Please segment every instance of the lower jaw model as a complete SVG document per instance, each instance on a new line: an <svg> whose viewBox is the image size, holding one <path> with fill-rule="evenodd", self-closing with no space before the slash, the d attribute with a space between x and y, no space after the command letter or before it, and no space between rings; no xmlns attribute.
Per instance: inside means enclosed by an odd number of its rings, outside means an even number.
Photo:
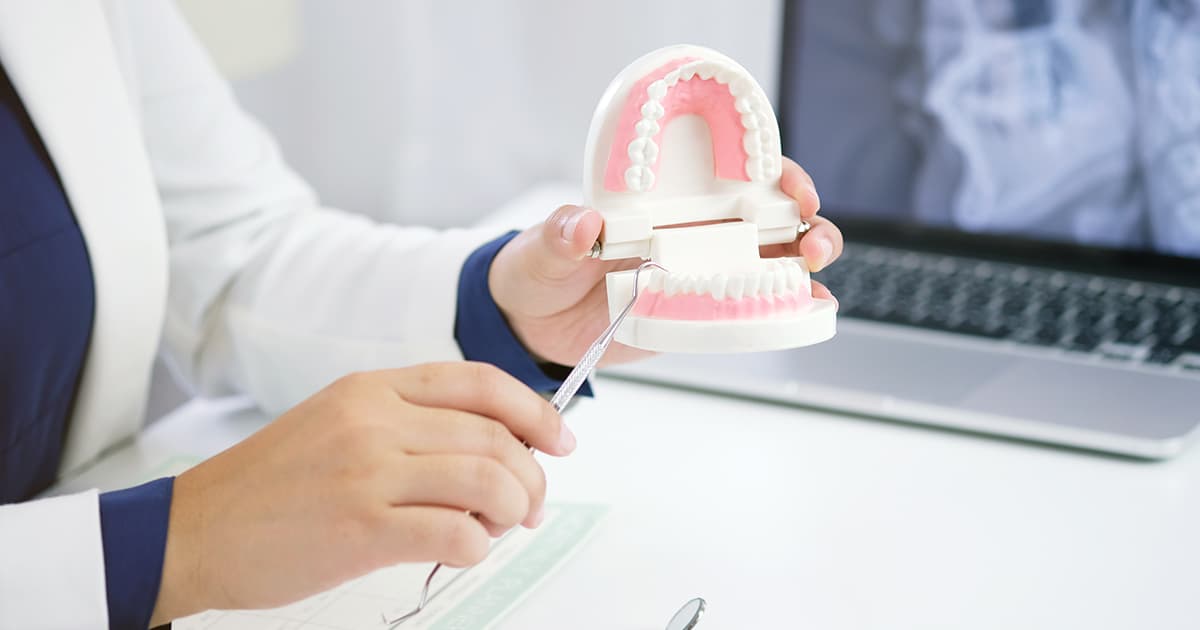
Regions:
<svg viewBox="0 0 1200 630"><path fill-rule="evenodd" d="M745 352L799 347L830 339L836 331L835 302L813 298L807 266L801 258L761 259L759 246L794 241L803 229L797 204L778 189L782 168L778 125L767 97L752 76L736 62L708 48L675 45L651 53L633 62L614 79L598 105L589 134L584 173L584 203L602 213L606 222L597 253L604 259L642 258L654 261L667 270L641 274L638 298L615 340L635 347L666 352ZM609 273L606 284L612 318L635 292L633 271Z"/></svg>
<svg viewBox="0 0 1200 630"><path fill-rule="evenodd" d="M796 259L762 260L758 270L742 272L703 274L652 272L648 285L631 311L634 316L664 319L702 321L759 319L780 315L795 314L810 307L813 301L808 273Z"/></svg>

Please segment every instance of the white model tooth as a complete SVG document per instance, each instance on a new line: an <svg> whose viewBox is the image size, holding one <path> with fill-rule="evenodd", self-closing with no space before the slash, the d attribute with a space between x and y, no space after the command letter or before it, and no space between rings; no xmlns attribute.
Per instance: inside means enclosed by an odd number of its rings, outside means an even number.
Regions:
<svg viewBox="0 0 1200 630"><path fill-rule="evenodd" d="M781 267L777 267L772 273L775 285L775 295L781 296L788 291L787 272Z"/></svg>
<svg viewBox="0 0 1200 630"><path fill-rule="evenodd" d="M641 114L644 119L657 120L665 114L664 106L659 102L655 100L649 100L641 107Z"/></svg>
<svg viewBox="0 0 1200 630"><path fill-rule="evenodd" d="M680 73L680 80L687 81L692 79L696 74L697 65L693 63L682 66L678 69Z"/></svg>
<svg viewBox="0 0 1200 630"><path fill-rule="evenodd" d="M647 138L637 138L629 143L627 150L627 154L634 165L643 165L647 163L644 153Z"/></svg>
<svg viewBox="0 0 1200 630"><path fill-rule="evenodd" d="M648 190L653 187L655 176L652 170L645 166L641 165L633 165L626 169L624 178L628 189L633 192L643 192Z"/></svg>
<svg viewBox="0 0 1200 630"><path fill-rule="evenodd" d="M664 80L660 79L651 83L647 88L647 92L650 98L656 100L660 100L666 96L668 86Z"/></svg>
<svg viewBox="0 0 1200 630"><path fill-rule="evenodd" d="M692 293L694 278L689 274L680 274L677 286L677 293L681 295L686 295Z"/></svg>
<svg viewBox="0 0 1200 630"><path fill-rule="evenodd" d="M647 138L652 137L658 134L661 128L657 122L653 120L641 119L635 125L635 131L637 136Z"/></svg>
<svg viewBox="0 0 1200 630"><path fill-rule="evenodd" d="M746 113L741 116L741 121L744 129L748 131L759 129L759 118L752 113Z"/></svg>
<svg viewBox="0 0 1200 630"><path fill-rule="evenodd" d="M757 297L761 295L760 291L762 283L762 279L761 274L752 272L745 274L745 285L744 292L747 297Z"/></svg>
<svg viewBox="0 0 1200 630"><path fill-rule="evenodd" d="M729 92L736 98L740 98L747 95L752 91L750 82L745 78L740 76L729 82Z"/></svg>
<svg viewBox="0 0 1200 630"><path fill-rule="evenodd" d="M744 296L745 280L743 274L733 274L728 277L726 288L726 294L729 299L740 300Z"/></svg>
<svg viewBox="0 0 1200 630"><path fill-rule="evenodd" d="M757 118L759 122L759 127L763 129L769 129L772 127L771 122L771 118L767 111L758 110L753 113Z"/></svg>
<svg viewBox="0 0 1200 630"><path fill-rule="evenodd" d="M774 272L769 269L764 272L760 272L759 275L761 279L760 290L760 295L767 297L774 295L776 290L775 283L776 276Z"/></svg>
<svg viewBox="0 0 1200 630"><path fill-rule="evenodd" d="M664 292L666 296L675 296L679 291L681 279L679 275L667 273L664 283Z"/></svg>
<svg viewBox="0 0 1200 630"><path fill-rule="evenodd" d="M700 66L697 70L697 74L702 80L706 80L712 78L714 74L714 68L710 65L706 64Z"/></svg>
<svg viewBox="0 0 1200 630"><path fill-rule="evenodd" d="M757 134L748 133L743 135L743 147L747 155L753 157L761 154L760 142Z"/></svg>
<svg viewBox="0 0 1200 630"><path fill-rule="evenodd" d="M665 285L665 273L655 270L651 275L648 285L648 290L655 292L663 292Z"/></svg>
<svg viewBox="0 0 1200 630"><path fill-rule="evenodd" d="M752 102L747 97L740 97L735 99L734 105L736 110L737 111L742 114L751 113L753 110Z"/></svg>
<svg viewBox="0 0 1200 630"><path fill-rule="evenodd" d="M763 174L762 161L760 157L755 156L747 160L745 166L745 172L751 181L760 181L764 178Z"/></svg>
<svg viewBox="0 0 1200 630"><path fill-rule="evenodd" d="M781 160L776 159L773 157L767 160L766 170L765 174L767 178L776 178L782 175L782 164Z"/></svg>
<svg viewBox="0 0 1200 630"><path fill-rule="evenodd" d="M772 149L769 145L765 134L761 134L759 140L760 140L759 149L759 156L763 158L764 162L764 168L769 169L771 165L770 161L776 156L782 155L779 148Z"/></svg>
<svg viewBox="0 0 1200 630"><path fill-rule="evenodd" d="M665 83L668 88L673 86L677 84L680 79L680 73L678 69L677 69L670 72L662 79Z"/></svg>
<svg viewBox="0 0 1200 630"><path fill-rule="evenodd" d="M729 84L731 80L735 79L737 75L735 71L725 68L720 68L714 75L714 77L719 84Z"/></svg>
<svg viewBox="0 0 1200 630"><path fill-rule="evenodd" d="M719 301L725 299L726 295L726 290L728 279L725 273L718 273L709 280L709 288L713 298Z"/></svg>
<svg viewBox="0 0 1200 630"><path fill-rule="evenodd" d="M650 138L641 137L631 141L627 148L627 152L630 159L635 165L651 165L655 163L658 155L658 148L656 143Z"/></svg>
<svg viewBox="0 0 1200 630"><path fill-rule="evenodd" d="M798 265L794 264L790 264L787 268L787 282L789 290L794 291L798 291L801 287L801 271Z"/></svg>

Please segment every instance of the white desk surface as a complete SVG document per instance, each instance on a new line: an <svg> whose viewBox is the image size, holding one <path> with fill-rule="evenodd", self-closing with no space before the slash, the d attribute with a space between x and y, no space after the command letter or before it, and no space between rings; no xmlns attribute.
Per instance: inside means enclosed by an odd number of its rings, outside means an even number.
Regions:
<svg viewBox="0 0 1200 630"><path fill-rule="evenodd" d="M560 461L544 456L552 500L607 503L612 509L594 539L501 625L511 629L659 630L681 602L699 594L710 602L700 630L756 628L1200 628L1200 452L1196 448L1164 464L1140 462L600 379L596 383L598 399L582 401L566 415L581 441L577 453ZM253 432L265 422L259 413L225 402L194 402L153 425L136 443L113 454L66 490L83 486L118 487L162 462L167 453L212 454Z"/></svg>

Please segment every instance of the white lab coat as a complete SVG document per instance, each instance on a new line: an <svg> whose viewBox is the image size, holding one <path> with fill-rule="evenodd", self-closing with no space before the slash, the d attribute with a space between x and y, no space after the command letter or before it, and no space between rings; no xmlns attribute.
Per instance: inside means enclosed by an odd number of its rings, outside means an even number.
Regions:
<svg viewBox="0 0 1200 630"><path fill-rule="evenodd" d="M162 1L0 0L0 57L53 159L88 246L96 290L94 328L59 472L76 471L140 430L152 362L160 346L171 364L202 393L247 392L269 411L283 410L345 372L462 358L453 337L458 273L468 253L496 234L376 225L363 218L320 207L312 191L284 164L272 139L242 111L171 3ZM106 628L108 619L96 491L0 507L0 628Z"/></svg>

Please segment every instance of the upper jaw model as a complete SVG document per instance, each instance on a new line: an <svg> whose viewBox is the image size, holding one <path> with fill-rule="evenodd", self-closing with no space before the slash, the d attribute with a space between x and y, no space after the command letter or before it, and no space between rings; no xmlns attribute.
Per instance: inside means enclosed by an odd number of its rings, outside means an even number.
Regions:
<svg viewBox="0 0 1200 630"><path fill-rule="evenodd" d="M615 339L625 344L650 350L676 352L747 352L804 346L829 339L835 333L835 302L812 298L808 269L801 258L761 260L758 246L795 241L802 223L796 203L778 188L782 167L779 127L769 100L754 78L733 60L705 47L682 45L659 49L633 62L613 80L598 105L589 132L585 156L584 202L604 215L605 226L598 245L602 259L639 258L654 260L670 271L642 274L639 300ZM633 292L633 271L609 273L607 282L610 311L614 317Z"/></svg>

